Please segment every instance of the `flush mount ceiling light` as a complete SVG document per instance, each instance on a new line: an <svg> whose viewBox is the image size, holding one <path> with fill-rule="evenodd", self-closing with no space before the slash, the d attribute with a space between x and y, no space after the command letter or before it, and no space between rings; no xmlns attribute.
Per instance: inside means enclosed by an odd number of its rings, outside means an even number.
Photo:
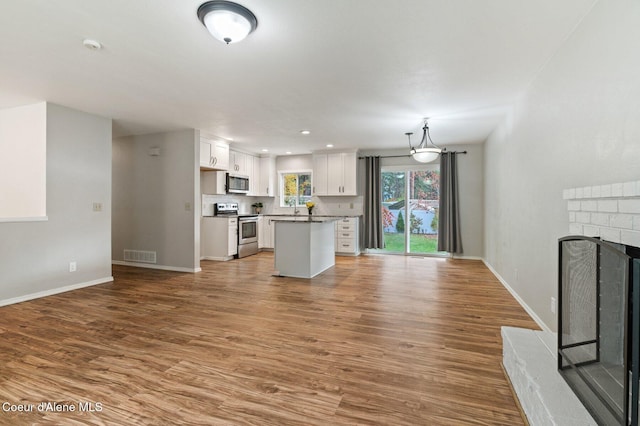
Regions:
<svg viewBox="0 0 640 426"><path fill-rule="evenodd" d="M209 1L202 4L198 9L197 14L199 19L208 30L213 37L228 44L239 42L256 29L258 24L257 18L250 10L236 3L225 1Z"/></svg>
<svg viewBox="0 0 640 426"><path fill-rule="evenodd" d="M417 148L412 148L410 138L413 133L409 132L404 134L408 136L410 149L410 154L417 162L428 163L436 160L442 151L442 149L435 145L431 139L429 132L429 128L426 119L425 121L422 139Z"/></svg>

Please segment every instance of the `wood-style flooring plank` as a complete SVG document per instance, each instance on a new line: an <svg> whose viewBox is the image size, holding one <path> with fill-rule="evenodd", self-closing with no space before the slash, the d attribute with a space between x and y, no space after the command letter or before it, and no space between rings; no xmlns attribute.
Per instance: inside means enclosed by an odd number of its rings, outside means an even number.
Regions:
<svg viewBox="0 0 640 426"><path fill-rule="evenodd" d="M499 330L502 325L537 328L534 322L480 261L394 256L339 257L335 267L312 279L273 277L273 254L264 253L225 263L202 261L202 273L192 274L114 266L114 282L0 308L0 403L34 404L33 412L0 412L0 425L65 424L350 425L519 425L523 422L501 368L502 343ZM39 402L56 402L77 408L74 412L37 411ZM101 403L100 411L78 411L79 403Z"/></svg>

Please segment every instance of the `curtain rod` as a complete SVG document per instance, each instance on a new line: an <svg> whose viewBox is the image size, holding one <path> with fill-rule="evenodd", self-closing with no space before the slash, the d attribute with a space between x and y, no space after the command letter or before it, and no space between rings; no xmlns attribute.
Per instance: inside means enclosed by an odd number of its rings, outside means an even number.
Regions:
<svg viewBox="0 0 640 426"><path fill-rule="evenodd" d="M407 154L405 155L395 155L383 156L379 156L377 157L384 158L397 158L408 157L412 157L412 155L411 154ZM445 152L456 154L467 154L467 151L465 150L463 151L442 151ZM358 157L358 159L364 159L367 157Z"/></svg>

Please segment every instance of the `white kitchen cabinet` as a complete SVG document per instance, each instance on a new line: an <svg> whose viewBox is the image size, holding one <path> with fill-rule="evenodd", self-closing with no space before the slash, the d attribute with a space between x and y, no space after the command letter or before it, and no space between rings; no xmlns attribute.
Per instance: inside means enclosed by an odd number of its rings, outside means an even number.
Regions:
<svg viewBox="0 0 640 426"><path fill-rule="evenodd" d="M259 248L273 249L274 235L274 226L273 222L274 216L262 216L261 218L262 220L260 228L259 239Z"/></svg>
<svg viewBox="0 0 640 426"><path fill-rule="evenodd" d="M359 221L357 217L350 217L338 220L335 224L335 250L337 255L358 255L360 251L358 225Z"/></svg>
<svg viewBox="0 0 640 426"><path fill-rule="evenodd" d="M216 141L214 145L214 150L213 154L214 160L214 167L218 170L228 170L229 164L229 145L225 142L220 141Z"/></svg>
<svg viewBox="0 0 640 426"><path fill-rule="evenodd" d="M254 181L257 181L257 190L256 195L261 196L273 197L276 196L276 170L275 157L260 157L259 162L258 175L254 175Z"/></svg>
<svg viewBox="0 0 640 426"><path fill-rule="evenodd" d="M216 216L212 217L203 217L201 224L201 259L208 260L215 260L224 261L232 259L237 253L237 243L238 221L237 217L229 218L222 216Z"/></svg>
<svg viewBox="0 0 640 426"><path fill-rule="evenodd" d="M260 180L260 158L255 156L251 156L252 162L252 170L250 176L250 188L249 195L255 196L259 196Z"/></svg>
<svg viewBox="0 0 640 426"><path fill-rule="evenodd" d="M218 141L214 141L201 137L200 140L200 165L201 169L210 170L227 170L229 165L229 147L226 142Z"/></svg>
<svg viewBox="0 0 640 426"><path fill-rule="evenodd" d="M203 194L222 195L226 195L226 172L222 171L205 170L201 171L202 179L201 190Z"/></svg>
<svg viewBox="0 0 640 426"><path fill-rule="evenodd" d="M313 195L322 196L328 195L328 181L327 183L328 175L328 167L327 160L328 162L327 154L313 154L313 172L312 176L313 186Z"/></svg>
<svg viewBox="0 0 640 426"><path fill-rule="evenodd" d="M229 171L236 174L240 175L249 176L252 171L252 160L247 158L252 156L248 154L236 151L229 151ZM250 164L248 167L248 162Z"/></svg>
<svg viewBox="0 0 640 426"><path fill-rule="evenodd" d="M231 150L229 153L229 173L249 177L249 191L246 195L253 196L258 196L259 194L260 158L247 153L240 152Z"/></svg>
<svg viewBox="0 0 640 426"><path fill-rule="evenodd" d="M213 147L211 141L201 138L200 141L200 165L201 169L212 169L211 164L212 153Z"/></svg>
<svg viewBox="0 0 640 426"><path fill-rule="evenodd" d="M358 161L356 152L343 152L341 153L324 153L314 154L313 159L314 168L313 171L314 195L323 196L357 196L357 165Z"/></svg>

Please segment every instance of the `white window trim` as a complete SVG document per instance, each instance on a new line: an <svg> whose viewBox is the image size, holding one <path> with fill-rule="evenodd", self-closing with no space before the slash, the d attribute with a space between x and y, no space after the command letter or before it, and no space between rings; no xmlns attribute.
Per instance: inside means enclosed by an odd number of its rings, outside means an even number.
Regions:
<svg viewBox="0 0 640 426"><path fill-rule="evenodd" d="M295 169L293 170L278 170L278 183L280 192L279 193L279 206L282 208L287 208L296 209L305 205L301 205L291 206L284 204L284 200L285 196L284 192L284 180L283 175L288 174L309 174L311 177L311 196L313 196L313 169Z"/></svg>

